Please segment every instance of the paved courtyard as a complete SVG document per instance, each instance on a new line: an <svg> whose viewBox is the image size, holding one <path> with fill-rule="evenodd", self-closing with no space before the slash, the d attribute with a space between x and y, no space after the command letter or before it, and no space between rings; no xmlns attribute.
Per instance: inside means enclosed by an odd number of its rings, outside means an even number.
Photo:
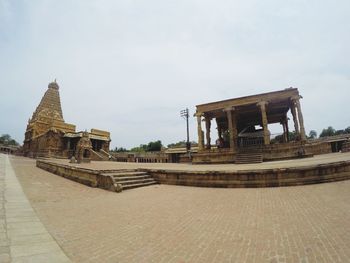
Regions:
<svg viewBox="0 0 350 263"><path fill-rule="evenodd" d="M294 159L259 163L247 164L197 164L180 163L143 163L99 161L89 163L71 164L68 159L51 159L50 161L62 164L79 167L99 170L112 169L133 169L137 168L154 169L197 171L234 171L245 170L268 169L296 167L303 167L313 165L320 165L330 163L346 161L350 161L350 152L345 153L334 153L321 155L317 155L311 158Z"/></svg>
<svg viewBox="0 0 350 263"><path fill-rule="evenodd" d="M293 187L246 189L201 188L180 186L158 185L124 191L120 194L99 189L91 188L39 169L35 167L35 160L25 158L0 156L0 171L1 187L7 187L5 182L8 177L12 178L6 161L8 157L14 170L14 177L18 179L25 195L35 212L33 216L42 224L57 245L72 262L305 262L350 262L350 181ZM6 234L0 252L4 255L13 254L11 239ZM3 219L2 223L5 235L9 223ZM4 206L6 198L0 199ZM59 254L60 250L55 247L55 252ZM9 211L3 207L5 214ZM33 252L40 255L41 251Z"/></svg>

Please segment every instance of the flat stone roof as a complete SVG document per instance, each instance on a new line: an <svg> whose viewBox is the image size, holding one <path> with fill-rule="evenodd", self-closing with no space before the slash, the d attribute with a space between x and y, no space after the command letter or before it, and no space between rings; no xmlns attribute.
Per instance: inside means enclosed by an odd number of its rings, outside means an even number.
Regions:
<svg viewBox="0 0 350 263"><path fill-rule="evenodd" d="M287 89L271 92L247 96L235 98L203 104L196 105L197 112L201 113L209 111L213 111L223 109L227 107L242 106L246 105L255 104L261 101L284 100L294 96L298 96L299 92L297 88L287 88Z"/></svg>

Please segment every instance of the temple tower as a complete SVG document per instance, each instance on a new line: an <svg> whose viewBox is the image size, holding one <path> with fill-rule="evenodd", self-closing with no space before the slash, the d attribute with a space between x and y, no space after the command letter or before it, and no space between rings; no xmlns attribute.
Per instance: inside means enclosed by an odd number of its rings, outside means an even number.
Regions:
<svg viewBox="0 0 350 263"><path fill-rule="evenodd" d="M54 118L61 119L63 122L63 117L60 99L59 90L59 86L56 81L54 81L48 85L48 88L41 100L38 106L33 114L32 119L33 121L39 115L41 111L46 110L44 109L51 111L49 112L54 113Z"/></svg>
<svg viewBox="0 0 350 263"><path fill-rule="evenodd" d="M59 85L54 81L48 85L48 88L45 93L33 114L31 119L28 121L23 148L24 154L27 156L47 156L51 154L51 152L59 151L61 147L61 138L63 133L70 132L75 132L75 125L65 123L63 117L59 92Z"/></svg>

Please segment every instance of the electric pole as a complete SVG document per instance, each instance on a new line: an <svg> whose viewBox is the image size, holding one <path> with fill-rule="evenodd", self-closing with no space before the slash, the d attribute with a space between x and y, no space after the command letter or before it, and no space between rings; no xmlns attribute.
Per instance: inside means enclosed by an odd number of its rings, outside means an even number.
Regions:
<svg viewBox="0 0 350 263"><path fill-rule="evenodd" d="M187 134L186 149L189 153L191 146L189 138L189 111L187 107L185 110L181 110L180 112L181 118L182 116L185 120L186 119L187 130Z"/></svg>

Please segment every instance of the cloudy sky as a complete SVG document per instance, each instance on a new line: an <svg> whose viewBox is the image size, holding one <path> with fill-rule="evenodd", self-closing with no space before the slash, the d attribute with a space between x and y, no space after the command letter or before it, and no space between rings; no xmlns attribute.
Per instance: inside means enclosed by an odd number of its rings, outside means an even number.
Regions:
<svg viewBox="0 0 350 263"><path fill-rule="evenodd" d="M293 87L297 87L303 96L302 105L307 132L312 129L319 131L330 125L337 129L350 126L350 0L295 0L291 1L255 0L179 0L175 1L157 0L80 1L0 0L0 134L7 133L22 143L27 122L47 88L48 83L56 78L60 86L61 101L65 121L76 125L78 130L94 128L110 130L112 138L112 146L130 147L160 139L165 144L185 139L185 122L179 115L179 111L187 106L192 114L197 104ZM195 120L192 116L190 126L192 139L196 139Z"/></svg>

